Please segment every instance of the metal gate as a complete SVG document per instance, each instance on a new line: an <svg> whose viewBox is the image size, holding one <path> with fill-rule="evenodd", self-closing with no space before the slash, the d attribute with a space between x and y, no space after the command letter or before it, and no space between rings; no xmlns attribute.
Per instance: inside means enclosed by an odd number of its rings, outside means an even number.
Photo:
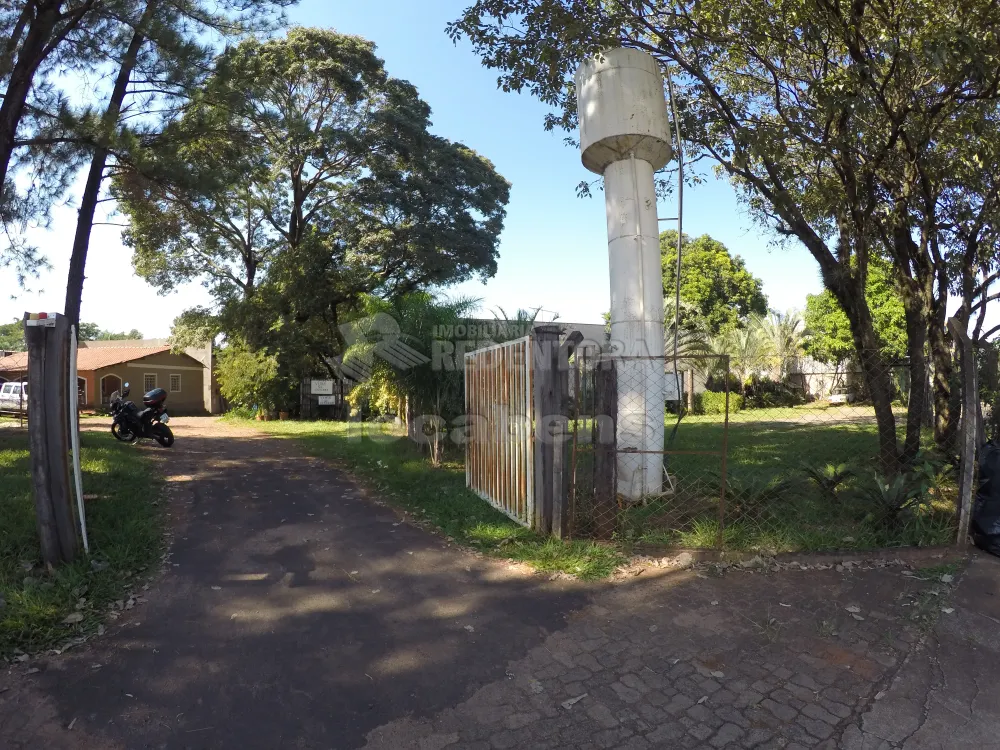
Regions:
<svg viewBox="0 0 1000 750"><path fill-rule="evenodd" d="M467 423L466 460L466 485L495 507L522 525L531 526L534 518L534 455L532 433L532 339L528 336L466 353L464 361L464 374Z"/></svg>

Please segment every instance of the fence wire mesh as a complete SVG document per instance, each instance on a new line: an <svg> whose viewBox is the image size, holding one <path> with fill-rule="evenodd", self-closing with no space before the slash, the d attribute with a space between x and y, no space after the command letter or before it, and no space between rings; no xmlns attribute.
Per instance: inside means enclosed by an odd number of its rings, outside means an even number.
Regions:
<svg viewBox="0 0 1000 750"><path fill-rule="evenodd" d="M915 368L887 365L881 356L833 368L802 357L748 362L744 355L714 354L679 357L610 358L580 353L572 361L570 375L570 533L576 537L620 540L628 543L780 552L808 549L843 549L951 542L955 526L955 480L948 461L927 448L935 443L928 377L916 390L909 383ZM921 451L915 450L914 436L920 438Z"/></svg>

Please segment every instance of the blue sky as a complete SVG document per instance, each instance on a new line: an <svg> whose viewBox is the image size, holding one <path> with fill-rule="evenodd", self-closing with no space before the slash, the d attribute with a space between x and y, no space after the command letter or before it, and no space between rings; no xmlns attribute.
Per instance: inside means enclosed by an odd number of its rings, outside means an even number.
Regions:
<svg viewBox="0 0 1000 750"><path fill-rule="evenodd" d="M463 142L489 158L512 184L497 273L488 283L468 282L450 289L448 293L481 298L485 315L500 306L507 310L540 307L568 322L598 322L609 306L608 265L603 197L599 191L590 199L576 198L575 185L594 176L581 167L578 150L563 143L564 133L546 133L541 125L547 108L526 94L507 94L496 88L497 73L484 68L465 41L453 44L443 31L447 22L458 17L468 0L385 0L375 3L340 0L306 0L288 13L293 23L329 27L373 40L391 75L411 81L432 108L433 132ZM752 223L726 182L710 179L685 193L685 234L711 234L744 258L750 270L762 280L773 308L803 307L806 295L821 289L816 264L801 245L774 248L770 234ZM188 306L210 302L206 292L195 284L161 298L131 273L129 251L120 244L120 227L97 226L92 241L81 317L105 328L122 329L137 328L149 336L167 336L173 318ZM62 310L67 266L76 217L76 195L53 212L51 227L30 232L53 266L26 292L18 292L13 276L0 269L0 321L22 316L24 311ZM659 206L660 217L676 215L672 201Z"/></svg>

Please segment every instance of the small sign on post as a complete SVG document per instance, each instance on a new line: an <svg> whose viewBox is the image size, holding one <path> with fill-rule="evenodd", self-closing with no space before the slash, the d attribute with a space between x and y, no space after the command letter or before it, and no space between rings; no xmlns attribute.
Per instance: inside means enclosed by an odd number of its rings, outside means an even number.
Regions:
<svg viewBox="0 0 1000 750"><path fill-rule="evenodd" d="M327 406L336 404L336 397L332 395L319 395L318 398L318 406Z"/></svg>
<svg viewBox="0 0 1000 750"><path fill-rule="evenodd" d="M331 379L322 380L314 379L311 382L311 395L332 395L334 381Z"/></svg>

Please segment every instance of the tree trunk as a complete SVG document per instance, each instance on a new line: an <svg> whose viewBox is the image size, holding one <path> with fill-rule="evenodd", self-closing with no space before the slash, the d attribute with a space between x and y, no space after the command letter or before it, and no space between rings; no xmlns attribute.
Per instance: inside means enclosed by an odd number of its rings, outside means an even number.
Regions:
<svg viewBox="0 0 1000 750"><path fill-rule="evenodd" d="M926 317L920 300L911 295L907 295L905 310L910 383L902 461L906 463L911 463L919 452L924 416L925 391L924 384L927 378L927 369L924 351L927 338Z"/></svg>
<svg viewBox="0 0 1000 750"><path fill-rule="evenodd" d="M932 374L931 369L925 366L925 380L921 386L924 390L924 401L922 413L922 427L926 429L933 429L934 425L933 390L933 386L931 380Z"/></svg>
<svg viewBox="0 0 1000 750"><path fill-rule="evenodd" d="M859 267L852 272L847 262L836 260L825 245L804 221L791 222L797 236L802 240L819 264L824 285L838 301L848 319L867 388L873 403L877 426L879 445L879 459L882 470L890 475L898 472L900 466L895 422L891 401L892 388L888 365L880 350L880 341L875 333L873 319L865 295L865 288L868 247L862 240L855 249ZM850 230L846 224L842 229L840 242L849 244ZM850 257L845 251L842 257Z"/></svg>
<svg viewBox="0 0 1000 750"><path fill-rule="evenodd" d="M93 223L109 152L107 147L99 145L93 155L85 188L82 196L69 268L65 306L65 315L72 325L79 327L79 321L86 262ZM139 52L146 39L145 31L156 9L157 0L149 0L136 27L119 69L114 88L103 119L104 130L102 137L109 140L117 124L132 72L136 64Z"/></svg>
<svg viewBox="0 0 1000 750"><path fill-rule="evenodd" d="M883 355L876 350L865 350L862 356L862 368L875 413L879 442L879 463L882 471L889 475L898 473L900 466L895 418L892 409L892 392L890 370Z"/></svg>
<svg viewBox="0 0 1000 750"><path fill-rule="evenodd" d="M850 289L846 284L831 284L824 278L827 285L837 298L848 317L867 389L872 401L876 420L879 444L879 462L881 470L890 476L898 473L900 466L895 418L892 409L892 391L890 369L880 349L880 342L875 333L873 321L864 294L864 287L859 283L852 284Z"/></svg>
<svg viewBox="0 0 1000 750"><path fill-rule="evenodd" d="M929 330L930 350L933 368L933 392L935 416L935 442L939 448L950 454L955 452L955 438L957 434L957 421L961 410L960 397L953 395L952 382L955 370L951 338L948 334L942 308L935 310Z"/></svg>
<svg viewBox="0 0 1000 750"><path fill-rule="evenodd" d="M0 192L4 188L10 163L15 147L17 130L22 118L35 73L47 54L46 49L62 16L60 10L63 0L40 0L36 5L38 11L31 21L17 55L17 60L11 71L8 84L0 106Z"/></svg>

